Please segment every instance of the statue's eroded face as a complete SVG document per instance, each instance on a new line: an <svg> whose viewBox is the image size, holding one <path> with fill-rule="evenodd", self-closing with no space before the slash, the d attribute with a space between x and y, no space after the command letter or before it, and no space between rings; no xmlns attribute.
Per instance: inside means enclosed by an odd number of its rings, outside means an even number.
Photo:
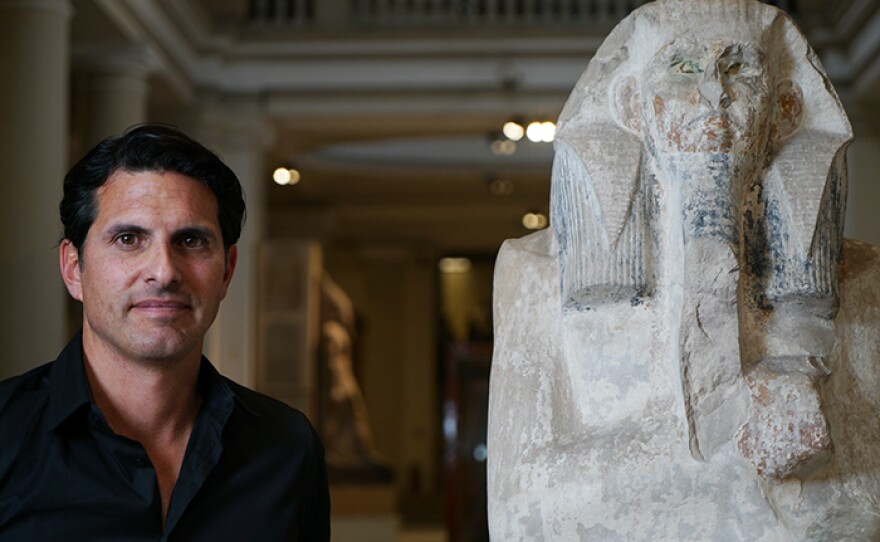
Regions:
<svg viewBox="0 0 880 542"><path fill-rule="evenodd" d="M759 157L765 152L772 109L772 96L763 52L750 43L739 43L733 40L703 40L687 37L673 41L660 49L646 67L641 91L643 126L657 153L676 152L704 152L728 154L738 157Z"/></svg>

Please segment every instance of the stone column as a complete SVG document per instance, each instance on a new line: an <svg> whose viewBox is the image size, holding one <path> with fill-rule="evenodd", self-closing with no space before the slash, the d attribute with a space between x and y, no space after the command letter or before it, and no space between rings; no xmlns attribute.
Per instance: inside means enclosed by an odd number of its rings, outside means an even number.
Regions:
<svg viewBox="0 0 880 542"><path fill-rule="evenodd" d="M0 0L0 63L5 75L0 91L0 161L3 165L3 181L0 185L0 282L2 288L0 311L0 378L10 376L54 358L64 343L64 289L59 275L56 243L61 233L57 212L67 160L69 25L72 10L69 0Z"/></svg>
<svg viewBox="0 0 880 542"><path fill-rule="evenodd" d="M79 91L85 113L81 132L83 136L83 153L107 136L119 134L132 126L146 121L149 90L149 75L158 67L158 61L152 51L145 46L135 45L120 48L111 44L78 47L74 52L75 68L85 73Z"/></svg>
<svg viewBox="0 0 880 542"><path fill-rule="evenodd" d="M257 112L214 109L203 113L192 129L186 130L195 138L219 154L238 176L244 189L247 207L247 220L238 244L238 263L230 289L214 324L206 337L205 352L221 373L246 386L254 387L256 382L257 337L258 263L260 243L264 237L266 215L265 190L267 183L271 182L264 167L266 151L274 136L271 127Z"/></svg>

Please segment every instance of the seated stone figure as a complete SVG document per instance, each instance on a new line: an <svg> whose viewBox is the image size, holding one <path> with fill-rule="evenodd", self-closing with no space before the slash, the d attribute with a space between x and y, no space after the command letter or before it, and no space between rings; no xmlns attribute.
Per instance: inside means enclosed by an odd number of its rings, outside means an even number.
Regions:
<svg viewBox="0 0 880 542"><path fill-rule="evenodd" d="M611 32L578 82L559 119L549 229L503 245L497 260L495 282L495 347L490 388L488 457L490 534L494 540L701 541L823 541L880 540L880 251L842 237L846 186L845 149L853 135L845 113L816 56L790 18L776 8L751 0L658 0L635 11Z"/></svg>

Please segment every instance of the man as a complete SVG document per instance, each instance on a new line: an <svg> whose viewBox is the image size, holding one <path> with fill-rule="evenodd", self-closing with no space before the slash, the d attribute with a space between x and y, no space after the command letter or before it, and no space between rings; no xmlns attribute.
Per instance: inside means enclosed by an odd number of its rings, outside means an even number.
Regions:
<svg viewBox="0 0 880 542"><path fill-rule="evenodd" d="M203 340L232 279L245 207L238 178L216 155L177 130L163 125L144 125L101 142L71 169L65 178L60 212L65 234L59 250L62 277L70 295L83 303L83 327L55 361L0 384L0 541L95 540L309 540L329 540L329 501L322 445L303 414L222 377L201 353Z"/></svg>
<svg viewBox="0 0 880 542"><path fill-rule="evenodd" d="M846 146L853 135L844 110L811 48L790 18L774 7L752 0L660 0L643 5L615 28L596 53L560 115L551 199L552 228L503 245L495 265L495 340L490 391L488 435L488 514L493 540L656 541L660 540L767 541L880 540L880 373L876 345L880 343L880 259L875 249L842 239Z"/></svg>

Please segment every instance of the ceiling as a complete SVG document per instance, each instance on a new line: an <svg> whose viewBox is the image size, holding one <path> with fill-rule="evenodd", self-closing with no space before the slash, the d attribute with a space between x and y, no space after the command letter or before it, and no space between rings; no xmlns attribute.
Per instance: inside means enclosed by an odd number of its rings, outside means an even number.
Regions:
<svg viewBox="0 0 880 542"><path fill-rule="evenodd" d="M490 137L508 119L555 120L567 96L592 54L619 18L639 1L597 2L593 0L472 0L385 2L351 0L75 0L72 28L74 56L101 49L132 56L152 66L150 112L190 108L198 104L252 111L270 120L274 135L268 158L266 183L274 165L290 165L302 170L302 182L292 187L269 186L270 235L295 235L303 230L303 216L321 222L322 235L331 243L413 245L439 253L493 253L503 239L527 234L520 221L526 211L547 211L552 151L548 143L521 142L515 155L498 157L490 151ZM880 12L877 0L791 0L781 3L792 11L818 51L844 100L865 105L880 99ZM509 181L513 193L498 195L490 189L493 179ZM399 9L380 12L382 5Z"/></svg>

